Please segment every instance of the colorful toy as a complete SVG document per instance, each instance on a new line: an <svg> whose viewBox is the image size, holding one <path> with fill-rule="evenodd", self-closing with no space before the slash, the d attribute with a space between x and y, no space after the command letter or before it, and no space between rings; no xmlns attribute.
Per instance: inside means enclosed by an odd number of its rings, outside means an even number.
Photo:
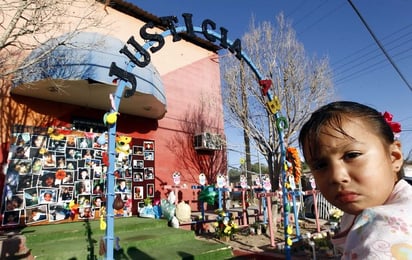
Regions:
<svg viewBox="0 0 412 260"><path fill-rule="evenodd" d="M121 161L126 158L130 153L131 148L130 147L130 143L132 139L131 137L127 136L117 136L116 139L116 152L118 155L118 161Z"/></svg>

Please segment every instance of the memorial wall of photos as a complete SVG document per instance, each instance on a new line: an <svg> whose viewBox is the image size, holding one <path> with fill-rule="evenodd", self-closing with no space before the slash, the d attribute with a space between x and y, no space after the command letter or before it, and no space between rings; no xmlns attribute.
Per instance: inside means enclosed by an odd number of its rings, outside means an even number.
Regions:
<svg viewBox="0 0 412 260"><path fill-rule="evenodd" d="M3 217L2 225L31 224L39 224L60 221L71 218L72 220L93 219L100 216L100 211L105 205L107 162L107 138L106 134L78 131L54 129L50 134L50 129L22 126L13 128L12 136L13 140L9 150L8 161L1 210ZM115 193L121 195L125 205L123 209L115 210L115 216L130 216L137 211L138 204L143 202L145 197L154 197L154 179L155 175L154 162L154 141L132 138L129 154L117 157L115 163ZM77 208L74 215L72 209L74 203Z"/></svg>

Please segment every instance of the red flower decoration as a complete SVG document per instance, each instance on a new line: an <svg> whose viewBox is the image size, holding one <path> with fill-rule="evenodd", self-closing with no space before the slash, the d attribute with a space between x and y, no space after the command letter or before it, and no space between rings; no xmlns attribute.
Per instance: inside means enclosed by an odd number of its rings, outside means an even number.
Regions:
<svg viewBox="0 0 412 260"><path fill-rule="evenodd" d="M62 180L66 177L66 173L65 171L60 169L61 170L57 170L55 174L56 179Z"/></svg>
<svg viewBox="0 0 412 260"><path fill-rule="evenodd" d="M401 131L401 124L398 122L394 122L392 121L393 117L394 116L390 113L386 111L383 114L383 116L388 124L389 124L391 128L394 133L400 133Z"/></svg>

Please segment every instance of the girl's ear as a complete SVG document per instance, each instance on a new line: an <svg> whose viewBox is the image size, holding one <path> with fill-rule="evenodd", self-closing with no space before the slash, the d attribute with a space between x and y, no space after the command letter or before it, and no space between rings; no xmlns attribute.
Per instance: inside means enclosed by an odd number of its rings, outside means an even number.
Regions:
<svg viewBox="0 0 412 260"><path fill-rule="evenodd" d="M402 168L403 162L403 155L402 151L401 144L399 141L395 141L393 142L395 143L391 144L390 149L391 158L393 169L396 172L400 171L401 166Z"/></svg>

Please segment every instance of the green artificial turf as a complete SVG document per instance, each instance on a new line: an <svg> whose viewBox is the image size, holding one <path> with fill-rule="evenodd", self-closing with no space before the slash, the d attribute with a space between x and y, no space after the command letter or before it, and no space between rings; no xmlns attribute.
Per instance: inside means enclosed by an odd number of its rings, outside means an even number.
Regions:
<svg viewBox="0 0 412 260"><path fill-rule="evenodd" d="M132 217L128 218L115 218L115 236L119 238L119 243L120 249L114 251L114 259L185 259L230 259L232 256L231 249L224 245L195 239L195 235L193 231L179 229L168 227L166 219L149 219L143 218ZM77 222L45 225L39 226L30 226L23 229L21 233L27 237L27 245L32 251L32 255L37 256L36 260L48 259L52 260L59 259L75 260L92 259L104 259L105 255L99 255L99 245L100 241L105 235L105 231L99 229L99 220L84 222Z"/></svg>

